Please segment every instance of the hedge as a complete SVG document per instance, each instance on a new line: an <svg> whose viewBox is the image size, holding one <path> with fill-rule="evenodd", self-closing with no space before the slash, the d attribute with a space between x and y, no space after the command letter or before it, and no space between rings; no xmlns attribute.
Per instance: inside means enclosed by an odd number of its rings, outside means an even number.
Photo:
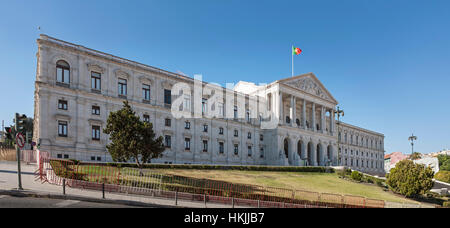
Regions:
<svg viewBox="0 0 450 228"><path fill-rule="evenodd" d="M291 172L310 172L329 173L333 173L336 171L330 167L311 167L307 166L305 167L283 166L236 166L214 165L194 165L172 164L144 164L143 167L145 169L182 169L205 170L229 170L252 171L268 171ZM138 168L137 164L127 163L108 163L105 165L116 167L121 167Z"/></svg>
<svg viewBox="0 0 450 228"><path fill-rule="evenodd" d="M440 170L439 172L434 175L434 177L436 180L448 183L450 183L450 171L448 171Z"/></svg>

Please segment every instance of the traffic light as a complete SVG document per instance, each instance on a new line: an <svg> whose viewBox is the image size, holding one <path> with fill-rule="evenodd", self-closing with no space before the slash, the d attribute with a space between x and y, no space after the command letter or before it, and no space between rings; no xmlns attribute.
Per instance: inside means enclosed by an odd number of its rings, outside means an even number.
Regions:
<svg viewBox="0 0 450 228"><path fill-rule="evenodd" d="M16 131L18 132L22 132L24 130L27 118L28 117L24 114L20 115L21 114L16 113Z"/></svg>
<svg viewBox="0 0 450 228"><path fill-rule="evenodd" d="M6 139L7 139L11 140L12 138L11 131L11 127L5 127L5 131Z"/></svg>

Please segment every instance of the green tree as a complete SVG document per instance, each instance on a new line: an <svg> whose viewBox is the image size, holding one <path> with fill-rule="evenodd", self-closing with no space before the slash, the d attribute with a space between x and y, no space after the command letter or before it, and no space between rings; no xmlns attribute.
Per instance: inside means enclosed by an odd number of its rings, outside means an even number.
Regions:
<svg viewBox="0 0 450 228"><path fill-rule="evenodd" d="M415 152L411 154L409 158L412 160L422 159L420 158L422 157L421 153L417 152Z"/></svg>
<svg viewBox="0 0 450 228"><path fill-rule="evenodd" d="M421 164L416 164L410 160L402 160L396 164L395 168L391 169L389 174L387 176L387 180L386 182L392 191L403 195L407 197L415 197L421 194L425 194L427 192L432 188L433 184L432 179L434 175L432 169Z"/></svg>
<svg viewBox="0 0 450 228"><path fill-rule="evenodd" d="M442 155L438 155L439 167L440 170L449 171L450 171L450 155L440 154Z"/></svg>
<svg viewBox="0 0 450 228"><path fill-rule="evenodd" d="M108 117L106 127L103 132L110 135L111 143L106 146L107 150L111 154L112 158L115 162L127 162L133 158L137 165L141 170L144 163L149 163L151 159L161 157L164 150L163 137L161 136L155 139L155 132L154 134L152 123L145 122L140 120L139 116L136 115L127 101L124 101L123 108L115 112L111 112Z"/></svg>

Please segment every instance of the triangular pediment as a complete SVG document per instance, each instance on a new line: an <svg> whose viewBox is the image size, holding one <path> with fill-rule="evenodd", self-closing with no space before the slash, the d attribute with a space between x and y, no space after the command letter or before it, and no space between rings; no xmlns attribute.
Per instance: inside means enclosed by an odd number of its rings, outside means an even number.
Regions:
<svg viewBox="0 0 450 228"><path fill-rule="evenodd" d="M305 74L289 78L286 78L278 81L278 82L300 90L304 92L321 98L333 103L338 104L338 103L331 94L323 85L313 73L307 73L309 74Z"/></svg>

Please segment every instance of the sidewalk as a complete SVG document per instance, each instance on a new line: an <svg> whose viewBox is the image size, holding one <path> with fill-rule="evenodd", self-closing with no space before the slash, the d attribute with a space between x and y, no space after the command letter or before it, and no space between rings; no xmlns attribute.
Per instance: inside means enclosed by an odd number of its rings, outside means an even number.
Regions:
<svg viewBox="0 0 450 228"><path fill-rule="evenodd" d="M32 164L28 165L21 162L21 174L23 191L18 191L17 162L0 161L0 195L30 196L37 197L44 197L60 199L69 199L92 202L110 203L147 207L173 207L196 208L205 208L205 204L206 203L200 202L184 201L178 200L176 207L174 199L165 199L125 194L105 193L105 199L102 199L102 192L96 191L77 189L66 187L66 195L63 195L63 190L62 186L53 185L46 183L42 184L39 180L35 181L35 177L34 173L38 166ZM207 203L206 208L231 208L231 205ZM234 208L247 208L245 207L236 207Z"/></svg>

